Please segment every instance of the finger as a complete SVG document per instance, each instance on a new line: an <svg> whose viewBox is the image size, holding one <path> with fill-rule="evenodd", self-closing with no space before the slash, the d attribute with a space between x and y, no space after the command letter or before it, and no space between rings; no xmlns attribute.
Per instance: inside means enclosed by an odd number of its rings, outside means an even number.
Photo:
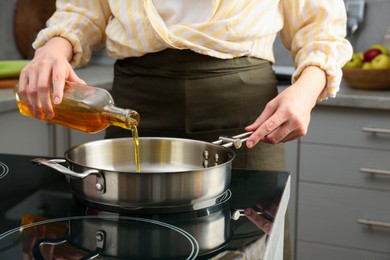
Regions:
<svg viewBox="0 0 390 260"><path fill-rule="evenodd" d="M297 134L294 132L296 131L292 132L285 137L282 141L284 143L295 140L296 139L302 136L302 135Z"/></svg>
<svg viewBox="0 0 390 260"><path fill-rule="evenodd" d="M257 214L254 210L250 208L246 208L244 212L248 219L252 222L260 229L264 232L268 234L271 230L272 226L272 222Z"/></svg>
<svg viewBox="0 0 390 260"><path fill-rule="evenodd" d="M20 75L18 85L18 92L19 100L24 102L24 103L32 113L33 109L32 104L31 106L31 101L26 93L28 84L28 73L26 69L27 68L23 69Z"/></svg>
<svg viewBox="0 0 390 260"><path fill-rule="evenodd" d="M300 131L296 130L292 132L285 137L282 141L283 143L291 141L299 138L305 135L305 132Z"/></svg>
<svg viewBox="0 0 390 260"><path fill-rule="evenodd" d="M34 68L29 73L28 79L28 84L26 93L30 100L31 101L32 111L34 115L37 119L43 119L43 114L42 107L40 101L38 97L37 82L37 74Z"/></svg>
<svg viewBox="0 0 390 260"><path fill-rule="evenodd" d="M284 123L278 127L273 131L264 137L264 142L266 142L272 144L277 144L283 142L286 137L291 133L294 132L294 129L291 129L288 123Z"/></svg>
<svg viewBox="0 0 390 260"><path fill-rule="evenodd" d="M53 103L56 104L60 104L62 100L64 87L65 83L65 75L66 69L57 62L55 66L53 66L52 74L53 90Z"/></svg>
<svg viewBox="0 0 390 260"><path fill-rule="evenodd" d="M275 113L276 109L274 106L272 101L270 101L266 106L265 108L258 118L250 125L245 128L247 132L248 131L254 131L269 118Z"/></svg>
<svg viewBox="0 0 390 260"><path fill-rule="evenodd" d="M50 244L44 244L44 245L40 247L41 252L44 259L53 259L54 252L55 248L55 246ZM53 234L48 234L47 237L49 239L56 239L56 236Z"/></svg>
<svg viewBox="0 0 390 260"><path fill-rule="evenodd" d="M27 256L31 256L32 254L32 250L35 243L37 239L37 236L34 230L33 229L29 230L28 230L24 233L28 236L23 244L22 252Z"/></svg>
<svg viewBox="0 0 390 260"><path fill-rule="evenodd" d="M274 218L276 215L278 207L278 205L272 202L270 202L265 205L267 206L265 206L262 204L258 203L256 204L256 208L264 212L271 217Z"/></svg>
<svg viewBox="0 0 390 260"><path fill-rule="evenodd" d="M78 76L71 67L69 73L69 79L70 81L82 84L86 84L86 82L80 78Z"/></svg>
<svg viewBox="0 0 390 260"><path fill-rule="evenodd" d="M281 142L286 142L291 141L298 138L303 136L306 135L307 131L307 124L303 124L295 123L297 124L289 123L289 127L287 127L288 131L285 131L289 133L283 137L280 141Z"/></svg>
<svg viewBox="0 0 390 260"><path fill-rule="evenodd" d="M51 119L54 115L54 113L51 101L50 94L50 86L51 68L50 64L43 63L40 67L39 75L37 81L38 96L42 106L42 108L45 113L46 118Z"/></svg>
<svg viewBox="0 0 390 260"><path fill-rule="evenodd" d="M286 119L284 117L281 113L278 113L273 115L268 119L261 124L248 139L246 142L248 148L252 148L254 146L260 141L264 139L268 135L274 131L284 123Z"/></svg>

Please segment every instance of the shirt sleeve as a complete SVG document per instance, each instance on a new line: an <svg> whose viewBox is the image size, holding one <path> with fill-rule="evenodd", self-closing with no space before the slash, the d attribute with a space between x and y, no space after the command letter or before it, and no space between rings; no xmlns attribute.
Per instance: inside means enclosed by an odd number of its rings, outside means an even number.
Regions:
<svg viewBox="0 0 390 260"><path fill-rule="evenodd" d="M59 36L68 40L73 45L73 58L71 61L72 66L77 67L83 65L89 61L93 49L102 46L105 40L105 28L111 15L110 9L107 0L92 0L80 1L74 0L70 1L60 0L56 0L56 10L50 19L47 21L46 28L42 30L38 33L37 37L33 43L33 47L36 49L44 45L49 40L54 37Z"/></svg>
<svg viewBox="0 0 390 260"><path fill-rule="evenodd" d="M296 81L304 69L308 66L317 66L326 72L326 85L319 98L321 100L330 97L335 97L340 85L342 77L342 67L351 57L353 52L351 44L345 39L346 33L346 12L343 0L328 0L324 1L312 0L282 0L282 8L284 16L284 27L280 33L281 39L286 48L289 49L292 55L296 70L292 78L292 82Z"/></svg>

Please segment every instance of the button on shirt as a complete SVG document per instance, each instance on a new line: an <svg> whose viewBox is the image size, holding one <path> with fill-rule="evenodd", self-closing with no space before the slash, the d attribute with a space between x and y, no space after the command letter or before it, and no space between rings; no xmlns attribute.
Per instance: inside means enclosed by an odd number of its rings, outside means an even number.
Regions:
<svg viewBox="0 0 390 260"><path fill-rule="evenodd" d="M346 30L346 14L343 0L220 0L65 0L58 0L56 11L47 23L47 27L39 33L33 47L38 48L54 36L61 36L70 41L73 46L74 55L71 64L79 67L89 61L93 49L105 45L108 55L114 59L121 59L129 57L138 57L148 53L161 51L167 48L188 49L198 53L224 59L245 56L260 58L274 62L273 44L279 32L284 45L291 53L296 69L292 79L294 83L305 67L312 65L320 67L327 73L327 84L322 93L320 98L335 97L342 77L341 67L351 58L353 48L345 38Z"/></svg>

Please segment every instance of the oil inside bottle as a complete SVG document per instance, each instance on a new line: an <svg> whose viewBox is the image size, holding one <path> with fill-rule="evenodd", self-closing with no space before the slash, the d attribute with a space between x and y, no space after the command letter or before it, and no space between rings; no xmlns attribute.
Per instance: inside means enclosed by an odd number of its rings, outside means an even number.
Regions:
<svg viewBox="0 0 390 260"><path fill-rule="evenodd" d="M110 124L130 130L131 126L138 125L139 115L135 112L129 115L114 115L104 112L103 108L99 107L89 106L85 104L80 104L76 101L69 100L53 107L55 115L52 119L47 119L42 111L41 112L40 118L54 124L59 124L80 131L90 133L96 133L101 131L108 127ZM17 100L20 113L26 116L35 117L35 115L33 114L22 100Z"/></svg>
<svg viewBox="0 0 390 260"><path fill-rule="evenodd" d="M112 125L130 130L132 133L134 144L134 152L136 168L137 172L140 172L140 167L139 144L137 126L140 120L139 114L134 110L118 108L114 104L111 97L108 92L104 90L78 84L67 82L65 88L63 101L57 105L53 105L54 117L49 119L45 117L45 113L41 110L38 115L34 115L23 100L18 96L18 86L15 90L16 100L20 113L26 116L32 117L36 117L54 124L57 124L87 133L96 133L101 131Z"/></svg>

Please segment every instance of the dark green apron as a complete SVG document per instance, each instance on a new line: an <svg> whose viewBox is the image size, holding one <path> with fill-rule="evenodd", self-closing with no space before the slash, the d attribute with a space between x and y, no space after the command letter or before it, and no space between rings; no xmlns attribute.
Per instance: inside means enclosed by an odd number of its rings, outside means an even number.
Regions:
<svg viewBox="0 0 390 260"><path fill-rule="evenodd" d="M115 63L112 95L117 106L136 110L140 115L139 136L174 137L201 140L211 142L216 140L221 136L232 136L245 132L244 127L252 123L260 114L267 103L277 95L277 83L271 63L260 59L245 57L224 60L203 55L187 50L178 50L168 49L163 51L142 56L120 60ZM260 143L251 149L247 149L245 145L236 151L236 157L233 161L233 167L238 168L265 170L285 170L285 161L283 144L273 145ZM106 130L106 138L131 137L131 131L116 127L111 127ZM288 222L286 220L284 259L290 259L290 242Z"/></svg>
<svg viewBox="0 0 390 260"><path fill-rule="evenodd" d="M115 66L112 94L117 106L136 110L140 115L139 136L175 137L202 140L210 142L217 140L219 136L232 136L245 132L244 128L256 119L269 101L277 95L277 82L270 62L254 58L244 57L224 60L198 54L188 50L178 50L168 49L160 52L148 54L141 57L128 58L116 61ZM238 168L265 170L285 170L285 162L283 144L273 145L261 143L251 149L243 147L235 151L236 157L233 161L233 167ZM129 137L132 132L116 127L109 127L106 132L106 138Z"/></svg>

